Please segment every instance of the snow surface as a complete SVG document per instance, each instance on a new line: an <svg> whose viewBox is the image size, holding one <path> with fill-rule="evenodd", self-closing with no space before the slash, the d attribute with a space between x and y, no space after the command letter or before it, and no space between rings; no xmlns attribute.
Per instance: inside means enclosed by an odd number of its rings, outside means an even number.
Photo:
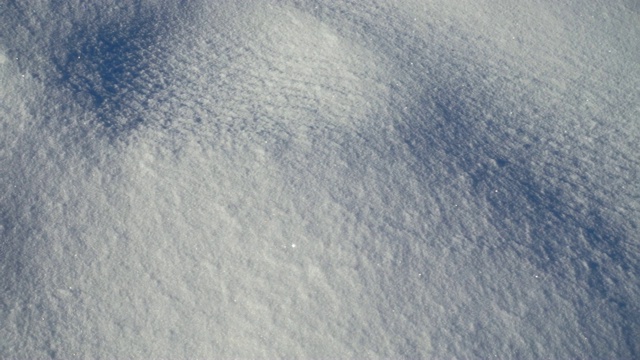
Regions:
<svg viewBox="0 0 640 360"><path fill-rule="evenodd" d="M307 1L109 1L5 0L0 5L0 357L5 358L593 358L640 358L640 345L640 7L636 0L534 1L499 0Z"/></svg>

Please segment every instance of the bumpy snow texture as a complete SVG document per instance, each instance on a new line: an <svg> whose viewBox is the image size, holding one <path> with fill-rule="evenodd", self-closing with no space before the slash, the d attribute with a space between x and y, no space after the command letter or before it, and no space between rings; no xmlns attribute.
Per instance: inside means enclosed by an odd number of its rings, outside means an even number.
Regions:
<svg viewBox="0 0 640 360"><path fill-rule="evenodd" d="M640 358L640 8L634 0L597 1L437 0L105 1L7 0L0 5L0 358L475 358Z"/></svg>

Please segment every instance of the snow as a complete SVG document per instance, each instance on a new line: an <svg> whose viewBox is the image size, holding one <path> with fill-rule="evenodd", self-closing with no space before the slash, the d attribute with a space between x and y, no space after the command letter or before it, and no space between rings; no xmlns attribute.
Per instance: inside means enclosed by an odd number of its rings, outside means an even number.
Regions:
<svg viewBox="0 0 640 360"><path fill-rule="evenodd" d="M640 7L630 0L573 2L457 1L225 1L213 2L131 1L117 5L107 2L10 1L0 7L0 333L0 358L10 358L621 358L639 357L640 315L640 178L640 60Z"/></svg>

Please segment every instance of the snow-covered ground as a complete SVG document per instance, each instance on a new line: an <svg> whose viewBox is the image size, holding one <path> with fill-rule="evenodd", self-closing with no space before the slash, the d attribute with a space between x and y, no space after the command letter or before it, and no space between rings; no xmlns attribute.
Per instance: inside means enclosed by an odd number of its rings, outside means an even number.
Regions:
<svg viewBox="0 0 640 360"><path fill-rule="evenodd" d="M501 0L303 1L111 1L5 0L0 7L0 358L17 358L621 358L640 358L640 6L636 0L534 1Z"/></svg>

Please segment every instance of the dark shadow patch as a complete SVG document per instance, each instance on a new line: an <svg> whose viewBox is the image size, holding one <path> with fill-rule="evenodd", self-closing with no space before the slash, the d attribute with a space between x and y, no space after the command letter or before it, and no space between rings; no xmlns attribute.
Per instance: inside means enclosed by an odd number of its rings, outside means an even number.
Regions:
<svg viewBox="0 0 640 360"><path fill-rule="evenodd" d="M158 15L142 15L134 20L120 23L77 25L75 32L66 40L67 48L64 54L53 58L59 75L58 84L69 91L74 99L85 109L96 114L98 124L107 134L116 135L133 130L144 124L144 120L131 109L135 106L138 110L145 107L143 99L148 99L167 85L162 82L158 68L163 64L163 39L167 34L166 19Z"/></svg>
<svg viewBox="0 0 640 360"><path fill-rule="evenodd" d="M509 163L510 162L506 159L502 158L496 158L498 159L494 159L495 163L498 167L502 168L508 165Z"/></svg>

